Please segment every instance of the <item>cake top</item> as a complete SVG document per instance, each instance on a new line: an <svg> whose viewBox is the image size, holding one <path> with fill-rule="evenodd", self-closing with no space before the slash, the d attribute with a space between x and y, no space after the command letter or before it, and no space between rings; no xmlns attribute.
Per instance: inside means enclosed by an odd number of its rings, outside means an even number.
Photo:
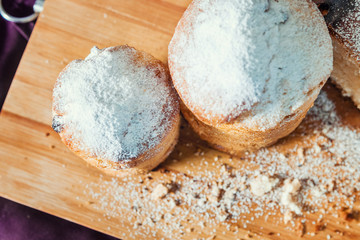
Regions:
<svg viewBox="0 0 360 240"><path fill-rule="evenodd" d="M326 8L325 19L331 30L344 44L350 51L353 56L360 62L360 0L317 0L316 2L320 4L320 8Z"/></svg>
<svg viewBox="0 0 360 240"><path fill-rule="evenodd" d="M100 50L94 46L86 60L76 60L69 64L60 75L56 83L53 94L54 103L53 108L55 116L53 122L53 126L61 126L63 137L73 144L74 148L86 152L90 156L115 161L129 161L156 147L172 127L175 117L179 112L178 99L170 84L170 76L164 65L147 54L126 46L120 46Z"/></svg>
<svg viewBox="0 0 360 240"><path fill-rule="evenodd" d="M169 47L169 65L175 87L187 106L200 120L216 124L225 122L238 121L264 129L273 127L280 121L300 107L308 98L307 93L316 87L329 76L332 69L332 47L327 28L322 16L313 3L301 0L290 1L284 0L194 0L180 21ZM241 116L245 112L249 112L246 119L242 120Z"/></svg>

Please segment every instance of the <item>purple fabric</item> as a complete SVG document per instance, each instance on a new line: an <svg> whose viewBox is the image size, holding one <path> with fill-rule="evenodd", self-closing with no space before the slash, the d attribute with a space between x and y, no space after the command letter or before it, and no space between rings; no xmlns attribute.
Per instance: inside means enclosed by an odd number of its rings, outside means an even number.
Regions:
<svg viewBox="0 0 360 240"><path fill-rule="evenodd" d="M21 205L2 198L0 198L0 239L3 240L96 240L100 239L105 240L115 240L115 238L97 232L75 224L30 208Z"/></svg>
<svg viewBox="0 0 360 240"><path fill-rule="evenodd" d="M35 23L21 24L15 24L7 21L0 17L0 110L2 106L19 62L33 27ZM19 17L27 16L32 13L32 7L35 0L3 0L3 6L9 14Z"/></svg>
<svg viewBox="0 0 360 240"><path fill-rule="evenodd" d="M100 239L109 240L116 240L115 238L108 236L87 228L24 206L0 197L0 239L3 240L68 240L96 240ZM25 47L35 22L25 24L15 24L6 21L0 16L0 110L6 95ZM21 17L26 16L32 13L32 6L36 0L3 0L3 5L7 12L17 17Z"/></svg>

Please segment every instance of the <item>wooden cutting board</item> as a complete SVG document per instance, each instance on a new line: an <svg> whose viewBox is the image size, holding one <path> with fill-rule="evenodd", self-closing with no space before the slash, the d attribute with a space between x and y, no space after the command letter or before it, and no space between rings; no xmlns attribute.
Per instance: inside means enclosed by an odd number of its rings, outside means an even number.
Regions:
<svg viewBox="0 0 360 240"><path fill-rule="evenodd" d="M122 44L127 44L150 53L162 61L167 63L167 47L178 21L191 0L79 0L46 0L44 12L40 15L13 82L0 117L0 195L4 197L40 210L123 239L153 239L170 238L168 233L155 228L156 234L149 234L143 229L135 227L132 216L134 212L130 209L109 216L104 203L116 193L103 190L110 186L121 188L121 184L126 184L121 179L115 180L90 166L70 152L61 142L58 136L51 128L51 105L53 85L59 73L71 60L86 57L92 46L96 45L100 48ZM144 184L153 184L175 175L183 176L192 169L198 169L199 161L196 152L206 152L201 160L208 159L208 165L202 167L215 172L231 157L208 148L204 142L200 141L184 122L179 143L174 152L160 168L152 172ZM198 229L198 223L190 223L194 228L179 235L181 239L215 238L222 239L300 239L298 231L292 230L279 221L259 218L245 226L230 222L231 229L219 224L210 228L218 230L215 236L210 233L210 229L202 227ZM334 239L360 239L360 227L357 221L345 222L342 218L330 217L327 221L327 227L314 236L306 234L302 237L312 239L326 239L327 235ZM332 86L328 86L328 91L340 105L346 122L356 127L360 126L360 115L349 100L343 100ZM102 194L105 200L93 199L96 193ZM319 213L307 217L312 221L317 221ZM206 218L199 216L198 221L206 225ZM222 156L223 161L214 161L214 156ZM284 141L279 144L289 147ZM233 165L244 164L239 161ZM236 227L236 233L231 227ZM302 144L300 138L297 143ZM133 178L126 181L135 181Z"/></svg>

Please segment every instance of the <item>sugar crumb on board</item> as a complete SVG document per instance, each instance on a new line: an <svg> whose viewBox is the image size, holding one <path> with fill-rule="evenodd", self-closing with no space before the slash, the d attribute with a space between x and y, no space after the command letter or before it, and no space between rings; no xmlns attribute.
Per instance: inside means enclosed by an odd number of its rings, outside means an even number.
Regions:
<svg viewBox="0 0 360 240"><path fill-rule="evenodd" d="M155 188L151 194L151 199L154 200L158 200L163 198L168 194L169 190L164 184L158 184Z"/></svg>
<svg viewBox="0 0 360 240"><path fill-rule="evenodd" d="M203 239L222 234L222 230L237 237L238 231L227 231L235 225L242 229L246 229L260 218L281 225L286 224L286 229L294 232L299 236L313 236L327 228L327 223L324 216L336 213L335 217L348 221L356 199L357 193L360 189L360 153L357 148L360 144L360 133L350 127L343 125L335 110L335 105L328 97L326 92L322 92L297 132L292 134L289 138L300 138L305 143L300 147L295 146L286 153L278 150L276 146L253 153L249 153L242 159L231 159L224 154L208 157L208 151L191 143L183 142L184 147L193 149L197 159L192 168L186 168L188 175L171 171L162 175L155 171L145 176L135 176L124 179L100 179L85 186L87 201L95 202L91 206L101 211L111 218L127 217L128 221L136 224L132 228L120 222L131 234L127 238L140 238L165 236L173 239L180 238L184 235L192 235L206 232L211 233ZM344 230L339 230L324 236L329 240L332 236L344 234ZM308 221L306 216L317 213L318 220ZM209 165L197 163L208 161ZM236 164L244 161L248 164ZM217 163L214 168L211 162ZM342 202L341 206L334 203Z"/></svg>

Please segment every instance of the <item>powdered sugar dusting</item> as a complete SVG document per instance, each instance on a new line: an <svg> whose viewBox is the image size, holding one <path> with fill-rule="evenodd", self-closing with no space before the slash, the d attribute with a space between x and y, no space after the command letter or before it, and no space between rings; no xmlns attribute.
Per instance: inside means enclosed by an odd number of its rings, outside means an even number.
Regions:
<svg viewBox="0 0 360 240"><path fill-rule="evenodd" d="M354 57L360 62L360 0L349 0L345 1L339 0L328 0L324 2L329 3L330 7L329 14L325 18L328 24L330 24L332 29L340 38L346 47L350 49Z"/></svg>
<svg viewBox="0 0 360 240"><path fill-rule="evenodd" d="M60 115L55 118L56 123L66 130L62 132L64 138L70 140L75 147L93 156L113 161L126 161L137 157L157 145L172 126L173 111L178 111L178 106L170 86L168 73L160 63L155 61L149 56L132 48L122 46L108 48L101 50L94 47L88 57L83 61L77 60L72 62L60 75L54 89L54 109L56 115ZM144 59L147 63L135 63L139 58ZM153 65L148 65L151 60Z"/></svg>
<svg viewBox="0 0 360 240"><path fill-rule="evenodd" d="M332 51L331 40L328 34L326 26L319 12L311 10L307 1L241 0L195 0L185 13L178 26L169 48L169 64L175 86L190 110L203 113L203 117L211 121L214 117L228 120L238 117L242 112L251 109L253 115L244 122L245 125L257 125L261 128L271 128L286 116L291 114L302 105L308 97L306 93L328 77L332 68Z"/></svg>
<svg viewBox="0 0 360 240"><path fill-rule="evenodd" d="M188 175L176 172L165 173L153 172L146 176L123 179L105 180L87 185L85 192L88 197L96 202L96 206L109 217L120 218L125 212L129 212L128 220L135 223L134 228L142 231L134 231L130 226L128 238L146 238L148 234L158 238L160 232L171 239L178 239L187 234L205 232L210 236L221 235L219 224L227 230L225 234L239 236L240 229L246 229L249 224L260 224L256 219L261 218L266 222L271 219L264 227L269 224L268 231L272 231L270 223L282 225L284 221L292 231L299 226L299 235L304 234L304 227L308 235L316 235L310 229L320 222L326 226L325 215L336 217L335 209L340 210L344 207L353 208L360 189L360 133L350 126L343 124L341 117L337 115L336 107L326 92L322 92L300 128L289 137L289 142L297 139L303 144L281 151L281 144L246 156L242 159L233 159L219 152L219 156L211 159L206 155L214 151L195 147L191 167L182 170ZM309 221L307 216L317 212L320 219L315 223ZM180 161L175 159L167 162L164 167L170 169ZM280 211L284 214L284 218L275 217ZM184 147L191 147L194 143L184 143Z"/></svg>

